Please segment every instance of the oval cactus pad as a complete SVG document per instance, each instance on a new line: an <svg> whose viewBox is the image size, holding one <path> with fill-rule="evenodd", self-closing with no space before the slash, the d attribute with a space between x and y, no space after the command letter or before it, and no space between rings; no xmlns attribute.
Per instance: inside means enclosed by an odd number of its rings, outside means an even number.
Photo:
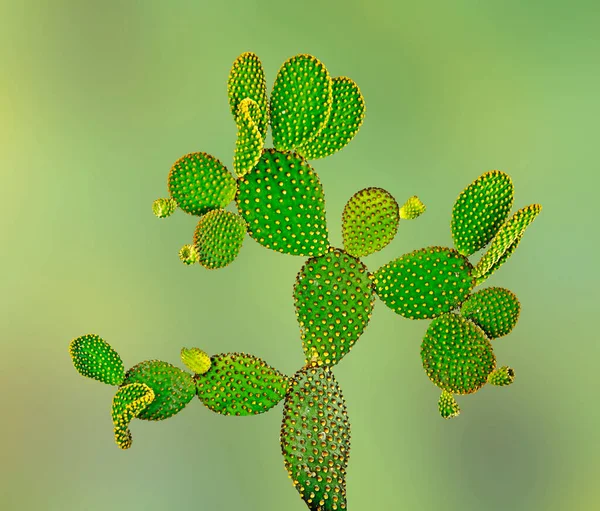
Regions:
<svg viewBox="0 0 600 511"><path fill-rule="evenodd" d="M513 200L514 188L511 178L505 173L496 170L485 173L468 186L459 196L454 205L452 213L451 231L455 246L460 253L467 256L471 255L485 246L489 243L505 220L512 206Z"/></svg>
<svg viewBox="0 0 600 511"><path fill-rule="evenodd" d="M208 269L217 269L225 267L234 261L238 255L244 240L246 226L242 218L238 214L223 210L214 210L201 217L196 228L194 238L194 245L198 254L200 264Z"/></svg>
<svg viewBox="0 0 600 511"><path fill-rule="evenodd" d="M256 167L237 182L239 187L236 199L239 212L246 221L249 234L263 246L284 253L302 256L311 256L323 254L329 246L325 212L324 194L319 178L307 162L293 153L282 153L272 149L264 151Z"/></svg>
<svg viewBox="0 0 600 511"><path fill-rule="evenodd" d="M393 196L385 190L380 188L366 188L354 194L345 206L342 217L343 229L343 241L345 250L351 255L358 257L364 257L379 251L390 243L396 235L400 219L399 207Z"/></svg>
<svg viewBox="0 0 600 511"><path fill-rule="evenodd" d="M311 510L316 511L346 510L346 471L350 448L350 426L345 402L341 390L329 368L310 366L299 371L295 374L285 399L284 412L280 438L284 462L290 478L302 498Z"/></svg>
<svg viewBox="0 0 600 511"><path fill-rule="evenodd" d="M315 138L328 121L332 106L332 82L325 66L317 59L310 55L301 54L288 59L282 66L275 80L270 100L270 110L273 145L280 151L292 151L300 147L311 139Z"/></svg>
<svg viewBox="0 0 600 511"><path fill-rule="evenodd" d="M470 296L462 305L460 312L462 316L472 321L480 327L490 339L495 339L506 335L511 332L518 320L520 309L520 304L515 294L507 289L496 287L490 287L479 291Z"/></svg>
<svg viewBox="0 0 600 511"><path fill-rule="evenodd" d="M69 350L73 364L77 371L82 375L110 385L121 385L125 375L123 362L117 352L105 341L97 335L93 334L88 334L72 340L69 346Z"/></svg>
<svg viewBox="0 0 600 511"><path fill-rule="evenodd" d="M122 449L127 449L131 447L132 443L132 436L129 427L129 423L151 404L155 396L151 388L144 384L138 383L133 383L119 388L113 399L111 412L114 429L115 440L118 446Z"/></svg>
<svg viewBox="0 0 600 511"><path fill-rule="evenodd" d="M408 253L380 268L374 275L377 294L385 304L397 313L409 319L429 319L450 311L461 304L467 297L474 286L474 280L471 275L472 267L468 260L454 249L438 247L430 247Z"/></svg>
<svg viewBox="0 0 600 511"><path fill-rule="evenodd" d="M221 162L209 154L198 152L185 155L174 163L168 175L168 189L171 196L182 210L189 214L200 216L213 209L224 208L233 200L236 190L236 183L234 177Z"/></svg>
<svg viewBox="0 0 600 511"><path fill-rule="evenodd" d="M365 265L353 257L338 249L331 249L326 254L309 259L298 274L294 288L294 297L296 312L300 326L303 347L307 361L312 361L316 355L319 362L329 366L335 365L347 354L365 329L371 316L375 297L372 283Z"/></svg>
<svg viewBox="0 0 600 511"><path fill-rule="evenodd" d="M197 376L196 384L198 397L204 405L213 411L225 415L235 415L242 416L253 415L265 412L275 406L284 398L288 384L288 377L271 367L262 360L254 356L241 353L227 353L211 357L211 365L207 372Z"/></svg>

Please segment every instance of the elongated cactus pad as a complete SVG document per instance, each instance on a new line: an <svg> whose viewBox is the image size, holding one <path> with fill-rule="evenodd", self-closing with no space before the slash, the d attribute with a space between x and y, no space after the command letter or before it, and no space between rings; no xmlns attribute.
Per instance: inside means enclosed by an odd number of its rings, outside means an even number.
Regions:
<svg viewBox="0 0 600 511"><path fill-rule="evenodd" d="M515 378L515 374L513 369L507 366L503 366L496 369L488 375L488 383L498 386L505 386L509 385L513 383Z"/></svg>
<svg viewBox="0 0 600 511"><path fill-rule="evenodd" d="M93 334L87 334L72 340L69 346L69 351L74 366L79 373L84 376L111 385L121 385L125 375L123 362L117 352L104 340L97 335Z"/></svg>
<svg viewBox="0 0 600 511"><path fill-rule="evenodd" d="M490 341L482 330L473 323L455 314L445 314L432 321L427 331L421 346L421 355L423 366L430 380L441 389L453 394L467 394L475 392L485 384L488 376L496 368L496 362Z"/></svg>
<svg viewBox="0 0 600 511"><path fill-rule="evenodd" d="M235 151L234 156L234 171L238 177L242 177L254 167L260 158L264 143L264 138L259 129L259 122L261 118L261 113L257 103L247 97L239 103L239 112L237 120L238 131Z"/></svg>
<svg viewBox="0 0 600 511"><path fill-rule="evenodd" d="M441 394L438 402L438 406L440 414L443 418L447 419L455 417L460 414L460 409L457 402L452 394L444 390Z"/></svg>
<svg viewBox="0 0 600 511"><path fill-rule="evenodd" d="M267 149L263 153L256 167L249 173L238 180L239 189L236 198L238 210L247 223L249 234L263 246L284 253L302 256L311 256L323 254L329 246L323 190L319 178L307 162L294 153L282 153L272 149Z"/></svg>
<svg viewBox="0 0 600 511"><path fill-rule="evenodd" d="M474 286L474 280L471 275L472 267L468 260L454 249L439 247L430 247L408 253L380 268L374 275L376 290L383 302L395 312L410 319L429 319L450 311L461 304L467 297Z"/></svg>
<svg viewBox="0 0 600 511"><path fill-rule="evenodd" d="M182 210L189 214L200 216L213 209L224 208L233 200L236 190L236 182L232 175L221 162L209 154L199 152L186 155L175 162L168 175L168 188L171 196Z"/></svg>
<svg viewBox="0 0 600 511"><path fill-rule="evenodd" d="M238 214L223 210L213 210L202 217L198 223L195 231L194 242L199 258L199 263L207 269L217 269L225 267L234 261L238 255L244 240L246 229L243 219Z"/></svg>
<svg viewBox="0 0 600 511"><path fill-rule="evenodd" d="M276 149L283 151L292 151L299 148L318 135L328 121L332 107L332 82L325 66L317 59L311 55L301 54L288 59L282 66L275 80L270 100L270 112L273 143Z"/></svg>
<svg viewBox="0 0 600 511"><path fill-rule="evenodd" d="M421 215L426 211L426 207L423 203L417 196L412 196L414 197L410 197L400 209L400 218L408 220L412 220L417 218Z"/></svg>
<svg viewBox="0 0 600 511"><path fill-rule="evenodd" d="M191 375L168 363L156 360L151 360L138 364L127 371L123 385L128 385L132 383L142 383L150 387L155 394L155 398L149 406L138 414L138 419L149 420L163 420L175 415L187 405L195 395L195 385Z"/></svg>
<svg viewBox="0 0 600 511"><path fill-rule="evenodd" d="M171 216L177 207L176 201L170 198L159 198L154 201L152 205L152 209L155 216L159 218L165 218Z"/></svg>
<svg viewBox="0 0 600 511"><path fill-rule="evenodd" d="M372 312L375 296L373 286L367 268L357 259L340 250L331 248L326 254L309 259L298 274L294 288L294 297L296 312L300 326L303 347L307 361L311 361L316 355L319 362L329 366L335 365L347 354L367 326Z"/></svg>
<svg viewBox="0 0 600 511"><path fill-rule="evenodd" d="M366 188L354 194L345 206L342 217L343 229L343 241L345 250L351 255L358 257L367 256L380 250L389 244L396 235L400 219L399 207L393 196L385 190L380 188Z"/></svg>
<svg viewBox="0 0 600 511"><path fill-rule="evenodd" d="M486 334L491 339L495 339L507 335L514 327L517 323L520 311L520 304L515 294L507 289L496 287L490 287L479 291L470 296L462 305L461 310L461 315L477 324Z"/></svg>
<svg viewBox="0 0 600 511"><path fill-rule="evenodd" d="M365 109L364 99L357 84L348 77L337 77L332 79L332 108L327 122L318 134L299 148L298 152L308 159L314 159L326 157L340 150L352 140L358 131L364 119Z"/></svg>
<svg viewBox="0 0 600 511"><path fill-rule="evenodd" d="M244 99L249 98L257 104L261 114L257 124L263 140L266 136L268 127L268 104L265 75L261 62L257 55L251 52L246 52L239 56L233 64L228 81L228 97L231 111L238 124L240 112L239 105Z"/></svg>
<svg viewBox="0 0 600 511"><path fill-rule="evenodd" d="M508 220L501 227L492 241L487 251L476 265L474 272L474 276L478 278L491 274L490 270L494 271L500 266L496 264L502 259L504 263L509 257L503 257L511 248L515 243L519 243L526 229L537 216L540 212L542 208L539 204L534 204L519 210Z"/></svg>
<svg viewBox="0 0 600 511"><path fill-rule="evenodd" d="M488 244L504 222L512 206L514 190L512 181L508 175L496 170L484 174L471 183L459 196L454 205L452 213L451 231L455 246L460 253L467 256L471 255Z"/></svg>
<svg viewBox="0 0 600 511"><path fill-rule="evenodd" d="M194 245L186 244L180 249L179 253L179 257L182 262L187 265L192 265L198 262L199 256L197 249Z"/></svg>
<svg viewBox="0 0 600 511"><path fill-rule="evenodd" d="M295 374L285 399L284 416L281 431L281 443L284 460L289 476L300 495L312 511L346 510L346 483L345 479L350 447L350 426L345 403L341 390L329 368L309 366L299 371Z"/></svg>
<svg viewBox="0 0 600 511"><path fill-rule="evenodd" d="M289 381L288 377L271 367L259 358L241 353L229 353L212 356L210 370L196 377L197 395L204 405L213 411L225 415L234 415L243 416L259 414L267 411L276 405L284 398Z"/></svg>
<svg viewBox="0 0 600 511"><path fill-rule="evenodd" d="M493 273L503 265L506 260L508 260L518 247L522 239L522 235L516 238L514 242L513 242L496 262L484 273L476 277L476 286L478 286L485 282Z"/></svg>
<svg viewBox="0 0 600 511"><path fill-rule="evenodd" d="M182 348L181 355L182 362L192 371L196 374L204 374L210 369L211 363L210 356L198 348L192 348L190 349Z"/></svg>
<svg viewBox="0 0 600 511"><path fill-rule="evenodd" d="M151 404L155 397L153 390L145 384L139 383L133 383L119 388L113 399L111 412L114 429L115 440L118 446L122 449L127 449L131 447L132 443L132 436L129 427L130 422L142 412Z"/></svg>

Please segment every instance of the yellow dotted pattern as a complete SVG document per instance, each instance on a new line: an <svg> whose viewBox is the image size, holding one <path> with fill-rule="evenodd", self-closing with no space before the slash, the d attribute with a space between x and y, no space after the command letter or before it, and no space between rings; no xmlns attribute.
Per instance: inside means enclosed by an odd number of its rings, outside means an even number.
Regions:
<svg viewBox="0 0 600 511"><path fill-rule="evenodd" d="M289 378L256 357L241 353L229 353L212 356L210 369L205 373L196 377L197 394L202 403L214 412L225 415L247 416L266 412L281 401L284 397L288 386Z"/></svg>
<svg viewBox="0 0 600 511"><path fill-rule="evenodd" d="M209 355L199 348L189 348L191 349L182 348L181 353L181 360L188 368L196 374L204 374L211 368L211 360Z"/></svg>
<svg viewBox="0 0 600 511"><path fill-rule="evenodd" d="M372 313L375 296L373 286L367 269L363 263L340 250L331 248L329 252L321 256L309 259L298 274L294 288L294 299L297 317L300 325L303 347L307 361L311 361L315 355L319 362L329 366L335 365L347 354L366 328Z"/></svg>
<svg viewBox="0 0 600 511"><path fill-rule="evenodd" d="M512 206L513 200L514 188L511 178L505 173L495 170L483 174L467 187L459 196L454 205L452 213L451 230L455 246L460 253L467 256L471 255L488 244L505 220Z"/></svg>
<svg viewBox="0 0 600 511"><path fill-rule="evenodd" d="M454 394L467 394L475 392L485 384L488 376L496 368L496 361L490 341L482 330L473 323L455 314L446 314L433 320L428 329L421 345L421 357L424 368L430 380L441 389Z"/></svg>
<svg viewBox="0 0 600 511"><path fill-rule="evenodd" d="M400 315L410 319L430 319L450 311L461 304L468 296L475 283L471 275L472 267L468 260L454 249L439 247L429 247L406 254L382 267L373 275L377 294L387 306Z"/></svg>
<svg viewBox="0 0 600 511"><path fill-rule="evenodd" d="M497 386L505 386L509 385L513 383L515 379L515 373L513 369L507 366L503 366L493 371L488 377L487 381L491 384Z"/></svg>
<svg viewBox="0 0 600 511"><path fill-rule="evenodd" d="M153 214L159 218L165 218L171 216L177 207L177 203L173 199L169 198L159 198L154 201L152 206Z"/></svg>
<svg viewBox="0 0 600 511"><path fill-rule="evenodd" d="M400 209L400 218L410 220L416 219L426 211L426 206L422 202L417 196L412 196L414 197L410 197Z"/></svg>
<svg viewBox="0 0 600 511"><path fill-rule="evenodd" d="M187 244L182 247L179 252L179 257L182 262L187 265L192 265L198 262L199 258L198 252L194 245Z"/></svg>
<svg viewBox="0 0 600 511"><path fill-rule="evenodd" d="M477 324L486 334L491 339L495 339L506 335L511 332L518 320L520 312L520 304L518 299L514 293L507 289L498 287L490 287L479 291L470 296L461 306L461 315Z"/></svg>
<svg viewBox="0 0 600 511"><path fill-rule="evenodd" d="M238 191L236 199L239 212L246 221L249 234L258 242L267 248L292 255L307 256L319 255L325 252L329 246L325 212L325 204L322 186L317 175L306 161L294 153L282 153L273 149L266 149L263 153L256 167L249 173L238 180Z"/></svg>
<svg viewBox="0 0 600 511"><path fill-rule="evenodd" d="M350 426L345 403L341 390L329 368L309 366L296 373L286 396L281 433L281 443L284 460L289 476L300 495L311 510L346 510L346 483L345 479L350 447Z"/></svg>
<svg viewBox="0 0 600 511"><path fill-rule="evenodd" d="M476 276L476 286L478 286L485 282L488 278L500 268L512 255L518 247L522 239L522 235L516 238L514 242L510 245L502 255L487 271L480 275Z"/></svg>
<svg viewBox="0 0 600 511"><path fill-rule="evenodd" d="M245 222L238 214L223 210L213 210L202 217L195 230L194 243L199 257L198 262L207 269L218 269L227 266L236 259L242 246L246 230Z"/></svg>
<svg viewBox="0 0 600 511"><path fill-rule="evenodd" d="M97 335L93 334L88 334L74 339L70 342L69 351L74 366L81 375L91 378L110 385L120 385L124 378L124 365L118 353L104 340Z"/></svg>
<svg viewBox="0 0 600 511"><path fill-rule="evenodd" d="M314 138L327 123L332 107L332 81L326 68L318 59L310 55L301 54L288 59L282 66L275 80L271 96L270 111L273 143L276 148L283 151L292 151Z"/></svg>
<svg viewBox="0 0 600 511"><path fill-rule="evenodd" d="M188 154L177 160L173 165L168 176L168 189L171 196L182 210L189 214L200 216L213 209L224 208L233 200L236 190L236 183L234 177L220 161L206 153L198 152Z"/></svg>
<svg viewBox="0 0 600 511"><path fill-rule="evenodd" d="M308 159L314 159L326 157L340 150L352 140L359 130L363 122L365 114L365 106L364 99L357 84L348 77L337 77L332 79L332 107L330 115L326 124L316 136L299 148L298 152Z"/></svg>
<svg viewBox="0 0 600 511"><path fill-rule="evenodd" d="M239 103L239 113L237 121L238 130L234 158L234 171L238 177L242 177L254 167L260 158L264 144L264 140L258 128L258 123L261 114L258 106L253 100L246 98Z"/></svg>
<svg viewBox="0 0 600 511"><path fill-rule="evenodd" d="M441 416L446 419L452 418L458 416L460 413L460 409L457 402L452 394L445 391L442 391L441 395L438 402L438 408Z"/></svg>
<svg viewBox="0 0 600 511"><path fill-rule="evenodd" d="M354 194L345 206L342 217L343 231L342 229L344 248L348 253L356 257L364 257L379 251L390 243L396 235L400 219L399 207L393 196L385 190L380 188L366 188Z"/></svg>
<svg viewBox="0 0 600 511"><path fill-rule="evenodd" d="M122 449L127 449L131 447L132 443L132 435L129 429L129 423L151 404L155 396L151 388L144 384L138 383L133 383L119 388L113 399L111 412L114 429L115 440L118 446Z"/></svg>

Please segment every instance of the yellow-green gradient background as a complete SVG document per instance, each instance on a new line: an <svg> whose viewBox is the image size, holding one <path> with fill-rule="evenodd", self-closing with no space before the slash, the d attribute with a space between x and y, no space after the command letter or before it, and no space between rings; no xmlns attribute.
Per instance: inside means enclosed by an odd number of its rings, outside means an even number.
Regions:
<svg viewBox="0 0 600 511"><path fill-rule="evenodd" d="M1 441L0 506L1 510L81 511L181 509L299 511L305 509L283 467L278 440L282 406L255 418L218 417L195 401L175 418L159 423L133 422L134 447L123 453L114 444L109 410L114 389L77 375L66 350L70 339L91 331L104 337L119 351L127 366L153 357L178 364L180 347L197 345L210 353L237 351L254 353L290 375L304 362L290 292L302 259L270 252L247 238L238 260L228 269L213 272L182 266L176 253L191 240L196 220L180 212L166 221L152 216L151 201L166 194L166 175L173 161L190 151L206 151L231 164L236 131L227 103L226 82L231 63L243 51L254 51L263 59L270 86L282 61L297 53L312 53L326 63L332 75L348 75L358 82L366 98L367 116L361 132L344 151L314 164L325 187L332 243L340 244L340 215L347 198L365 186L383 186L401 200L417 193L428 206L427 213L415 222L403 222L396 240L382 252L365 260L371 269L418 247L450 244L450 210L458 192L484 171L501 168L515 179L517 208L538 201L545 207L511 260L488 283L513 289L522 302L522 317L513 334L494 343L499 362L516 368L517 382L509 388L488 388L460 400L462 415L444 422L437 413L438 392L422 371L418 346L428 323L404 320L378 302L366 334L335 372L344 391L352 424L352 449L348 474L349 510L596 510L600 499L598 347L598 194L600 7L592 1L267 1L5 1L0 8L1 331L0 336Z"/></svg>

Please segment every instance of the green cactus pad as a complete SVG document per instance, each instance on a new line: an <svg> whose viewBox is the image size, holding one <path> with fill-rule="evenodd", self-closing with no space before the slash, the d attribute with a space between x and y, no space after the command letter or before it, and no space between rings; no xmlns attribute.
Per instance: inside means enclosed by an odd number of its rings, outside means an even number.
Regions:
<svg viewBox="0 0 600 511"><path fill-rule="evenodd" d="M488 375L487 381L491 384L497 386L505 386L509 385L513 383L515 379L515 373L513 369L507 366L503 366L496 369Z"/></svg>
<svg viewBox="0 0 600 511"><path fill-rule="evenodd" d="M138 364L127 371L123 385L134 383L144 383L154 391L155 398L149 406L138 415L138 419L149 420L163 420L175 415L187 405L195 395L195 385L191 375L168 363L156 360L151 360Z"/></svg>
<svg viewBox="0 0 600 511"><path fill-rule="evenodd" d="M346 510L346 483L345 479L350 447L350 425L347 414L346 406L341 390L329 368L310 366L299 371L295 374L285 399L284 412L280 438L285 465L291 480L302 498L311 510L316 511Z"/></svg>
<svg viewBox="0 0 600 511"><path fill-rule="evenodd" d="M455 417L460 414L460 409L457 402L452 394L444 390L442 392L438 402L438 406L440 414L443 418L447 419Z"/></svg>
<svg viewBox="0 0 600 511"><path fill-rule="evenodd" d="M246 229L243 219L238 214L223 210L213 210L202 217L195 230L194 243L199 256L199 263L207 269L217 269L225 267L234 261L238 255L244 240Z"/></svg>
<svg viewBox="0 0 600 511"><path fill-rule="evenodd" d="M280 151L292 151L299 148L318 135L328 121L332 107L332 81L326 68L320 61L311 55L301 54L288 59L282 66L275 80L271 96L270 110L273 145Z"/></svg>
<svg viewBox="0 0 600 511"><path fill-rule="evenodd" d="M512 206L514 190L512 181L507 174L495 170L484 174L471 183L459 196L454 205L452 213L451 231L455 246L460 253L466 256L471 255L488 244L504 222Z"/></svg>
<svg viewBox="0 0 600 511"><path fill-rule="evenodd" d="M540 212L542 208L540 204L534 204L519 210L508 220L501 227L492 241L487 251L477 264L474 270L474 276L479 279L489 275L498 269L500 265L504 263L513 252L516 244L520 243L522 237L526 229L537 216Z"/></svg>
<svg viewBox="0 0 600 511"><path fill-rule="evenodd" d="M485 282L493 273L503 265L506 260L508 260L518 247L522 239L522 236L518 236L515 240L504 253L486 272L481 275L476 277L476 286L478 286Z"/></svg>
<svg viewBox="0 0 600 511"><path fill-rule="evenodd" d="M396 235L400 219L399 207L393 196L385 190L380 188L366 188L354 194L345 206L342 217L343 229L343 241L345 250L351 255L358 257L364 257L379 251L390 243Z"/></svg>
<svg viewBox="0 0 600 511"><path fill-rule="evenodd" d="M421 346L421 355L423 366L430 380L441 389L453 394L467 394L475 392L485 384L488 376L496 368L496 362L490 341L478 326L462 317L455 314L446 314L433 320L428 329Z"/></svg>
<svg viewBox="0 0 600 511"><path fill-rule="evenodd" d="M520 304L515 294L507 289L496 287L490 287L479 291L470 296L462 305L461 310L461 315L477 324L486 334L491 339L495 339L507 335L513 329L517 322L520 312Z"/></svg>
<svg viewBox="0 0 600 511"><path fill-rule="evenodd" d="M413 196L406 201L404 205L400 209L400 218L408 220L412 220L417 218L421 215L426 211L426 207L423 203L417 196Z"/></svg>
<svg viewBox="0 0 600 511"><path fill-rule="evenodd" d="M380 268L374 275L377 294L387 306L400 315L410 319L429 319L450 311L461 304L468 296L475 283L471 275L472 267L468 260L453 249L440 247L430 247L408 253Z"/></svg>
<svg viewBox="0 0 600 511"><path fill-rule="evenodd" d="M237 119L238 131L234 159L234 171L238 177L242 177L254 167L260 158L264 143L264 139L259 129L258 124L261 114L259 107L253 100L246 98L239 103L239 108L240 112Z"/></svg>
<svg viewBox="0 0 600 511"><path fill-rule="evenodd" d="M187 265L192 265L198 262L199 258L198 252L194 245L186 244L180 249L179 253L179 257L182 262Z"/></svg>
<svg viewBox="0 0 600 511"><path fill-rule="evenodd" d="M318 361L328 366L332 366L339 362L350 350L367 326L372 312L375 295L368 271L364 264L341 250L331 248L329 252L323 255L309 259L298 274L294 288L294 297L296 312L300 326L303 347L307 361L311 361L316 356Z"/></svg>
<svg viewBox="0 0 600 511"><path fill-rule="evenodd" d="M88 334L74 339L70 342L69 351L75 369L82 375L110 385L120 385L124 378L124 365L118 353L105 341L97 335L93 334Z"/></svg>
<svg viewBox="0 0 600 511"><path fill-rule="evenodd" d="M262 137L263 142L267 133L268 125L268 104L265 75L261 62L257 55L251 52L246 52L239 56L234 62L229 76L228 85L228 94L231 111L238 124L240 112L239 106L242 101L247 98L255 102L259 108L260 114L257 125Z"/></svg>
<svg viewBox="0 0 600 511"><path fill-rule="evenodd" d="M133 383L119 388L113 399L111 412L114 429L115 440L118 446L122 449L127 449L131 447L132 443L132 436L129 427L129 423L149 406L153 401L155 397L153 390L145 384L139 383Z"/></svg>
<svg viewBox="0 0 600 511"><path fill-rule="evenodd" d="M204 214L211 210L225 207L233 200L236 190L236 183L234 177L221 162L209 154L198 152L185 155L174 163L168 175L168 189L171 196L182 210L189 214L199 216Z"/></svg>
<svg viewBox="0 0 600 511"><path fill-rule="evenodd" d="M182 348L181 353L181 360L188 368L196 374L203 374L210 370L211 362L210 356L198 348L192 348L190 349Z"/></svg>
<svg viewBox="0 0 600 511"><path fill-rule="evenodd" d="M365 109L364 99L357 84L348 77L337 77L332 79L332 109L327 122L317 136L307 142L299 148L298 152L308 159L316 159L328 156L340 150L352 140L358 131L364 119Z"/></svg>
<svg viewBox="0 0 600 511"><path fill-rule="evenodd" d="M271 367L262 360L254 356L241 353L229 353L212 356L210 369L204 374L197 376L196 383L198 396L204 405L213 411L225 415L247 416L262 413L267 411L276 405L284 398L289 381L288 377Z"/></svg>
<svg viewBox="0 0 600 511"><path fill-rule="evenodd" d="M258 242L267 248L289 254L303 256L313 256L323 254L329 246L325 212L323 189L318 177L308 163L294 153L282 153L272 149L266 149L263 153L256 167L249 173L238 180L239 189L236 198L238 210L247 223L249 234Z"/></svg>
<svg viewBox="0 0 600 511"><path fill-rule="evenodd" d="M159 198L154 201L152 205L152 209L155 216L159 218L166 218L172 215L177 207L176 201L170 198Z"/></svg>

